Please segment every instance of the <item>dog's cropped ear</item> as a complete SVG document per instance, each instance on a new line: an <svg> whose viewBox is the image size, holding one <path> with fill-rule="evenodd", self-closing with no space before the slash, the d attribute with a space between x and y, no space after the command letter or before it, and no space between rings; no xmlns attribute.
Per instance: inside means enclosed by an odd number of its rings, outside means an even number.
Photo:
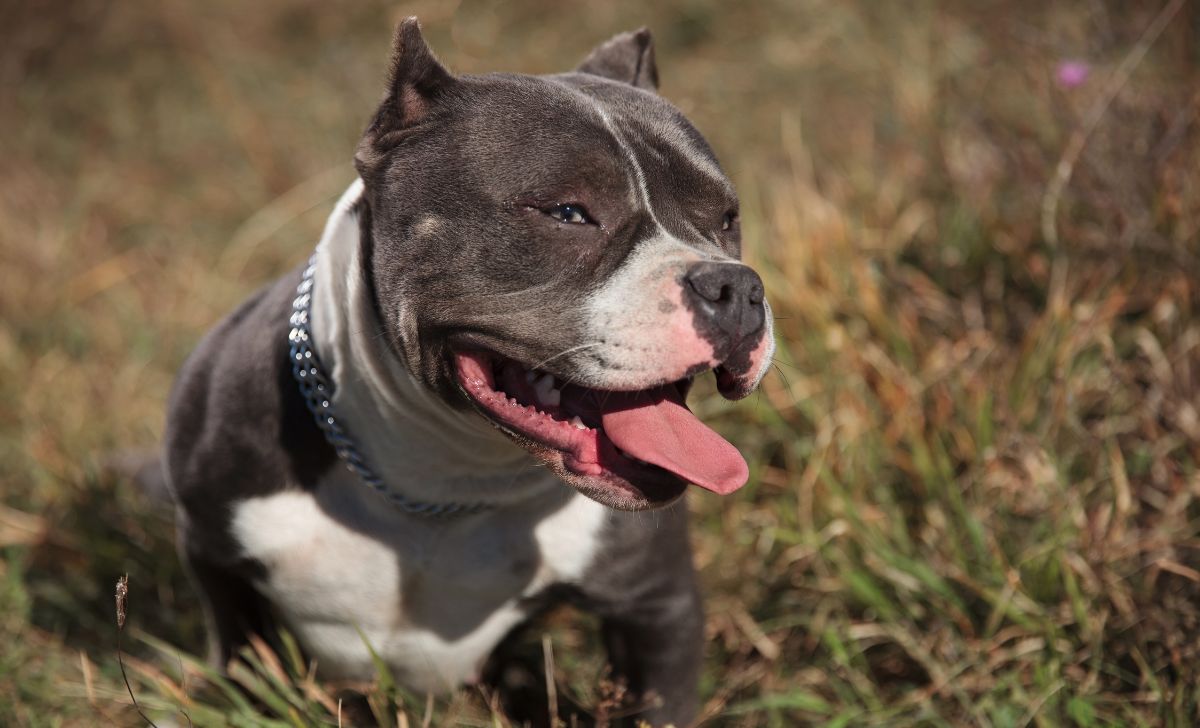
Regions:
<svg viewBox="0 0 1200 728"><path fill-rule="evenodd" d="M644 27L638 30L619 34L593 50L576 70L626 83L656 93L659 79L656 65L653 41L650 31Z"/></svg>
<svg viewBox="0 0 1200 728"><path fill-rule="evenodd" d="M425 40L416 17L408 17L399 24L394 32L386 96L359 145L355 159L360 175L365 176L379 162L379 152L391 146L397 135L418 125L426 118L437 101L456 81L452 74L437 60Z"/></svg>

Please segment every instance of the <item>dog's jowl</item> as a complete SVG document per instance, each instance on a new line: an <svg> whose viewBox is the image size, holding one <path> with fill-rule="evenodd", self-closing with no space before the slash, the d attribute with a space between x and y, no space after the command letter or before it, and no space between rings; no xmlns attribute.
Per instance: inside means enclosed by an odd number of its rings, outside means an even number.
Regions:
<svg viewBox="0 0 1200 728"><path fill-rule="evenodd" d="M748 476L739 451L692 415L685 402L692 377L712 371L723 396L741 398L756 388L772 354L771 316L759 276L740 260L738 198L707 144L677 109L657 95L654 52L647 31L620 35L593 51L576 71L557 75L453 75L435 59L411 18L397 29L387 92L353 156L358 176L334 209L310 262L252 296L213 330L186 364L173 393L168 428L167 472L178 506L181 551L204 598L215 660L223 666L252 635L291 630L326 679L369 679L375 670L367 643L412 690L443 691L481 679L482 665L506 636L554 600L569 599L600 616L615 675L646 700L643 718L683 724L696 715L702 620L681 498L690 483L721 495L738 489Z"/></svg>

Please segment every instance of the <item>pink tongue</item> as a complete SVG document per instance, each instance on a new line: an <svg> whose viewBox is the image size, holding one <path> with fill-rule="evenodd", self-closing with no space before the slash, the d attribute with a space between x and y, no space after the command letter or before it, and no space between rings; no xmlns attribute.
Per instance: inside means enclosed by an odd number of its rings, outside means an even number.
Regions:
<svg viewBox="0 0 1200 728"><path fill-rule="evenodd" d="M748 465L735 447L701 422L688 408L674 385L667 385L655 390L630 393L607 393L601 418L604 432L618 448L631 456L661 467L694 484L722 495L730 493L744 485L748 478Z"/></svg>

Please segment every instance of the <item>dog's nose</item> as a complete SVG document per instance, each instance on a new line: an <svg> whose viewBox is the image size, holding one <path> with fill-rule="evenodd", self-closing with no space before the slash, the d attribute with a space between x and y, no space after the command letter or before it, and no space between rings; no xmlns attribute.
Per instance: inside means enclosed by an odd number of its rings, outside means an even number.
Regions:
<svg viewBox="0 0 1200 728"><path fill-rule="evenodd" d="M758 274L748 266L732 263L702 262L691 267L684 276L688 285L684 288L697 314L737 340L757 331L764 325L765 315L763 284Z"/></svg>

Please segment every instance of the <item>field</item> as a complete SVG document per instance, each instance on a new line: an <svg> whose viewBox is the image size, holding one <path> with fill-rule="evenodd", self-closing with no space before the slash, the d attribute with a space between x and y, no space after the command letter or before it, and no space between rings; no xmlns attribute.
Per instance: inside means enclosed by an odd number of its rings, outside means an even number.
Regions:
<svg viewBox="0 0 1200 728"><path fill-rule="evenodd" d="M732 497L693 496L695 550L707 598L708 653L703 688L710 725L1145 726L1200 724L1200 3L800 0L586 3L370 2L339 9L311 2L77 2L0 6L0 433L0 725L139 725L118 669L114 583L129 574L128 621L121 636L130 686L157 725L337 725L337 690L311 681L293 656L255 655L234 681L259 698L261 717L230 684L211 681L193 661L204 649L197 605L174 554L170 510L142 495L120 465L158 446L172 376L204 331L258 285L308 257L332 203L352 177L351 152L381 92L391 26L403 15L418 14L431 44L454 72L566 70L609 34L647 24L655 34L663 91L709 137L740 191L748 257L763 273L777 317L778 363L758 395L732 406L702 387L694 403L752 462L752 483ZM603 712L602 660L586 620L566 611L546 623L558 703ZM475 691L431 702L393 689L384 675L367 693L383 724L504 725Z"/></svg>

